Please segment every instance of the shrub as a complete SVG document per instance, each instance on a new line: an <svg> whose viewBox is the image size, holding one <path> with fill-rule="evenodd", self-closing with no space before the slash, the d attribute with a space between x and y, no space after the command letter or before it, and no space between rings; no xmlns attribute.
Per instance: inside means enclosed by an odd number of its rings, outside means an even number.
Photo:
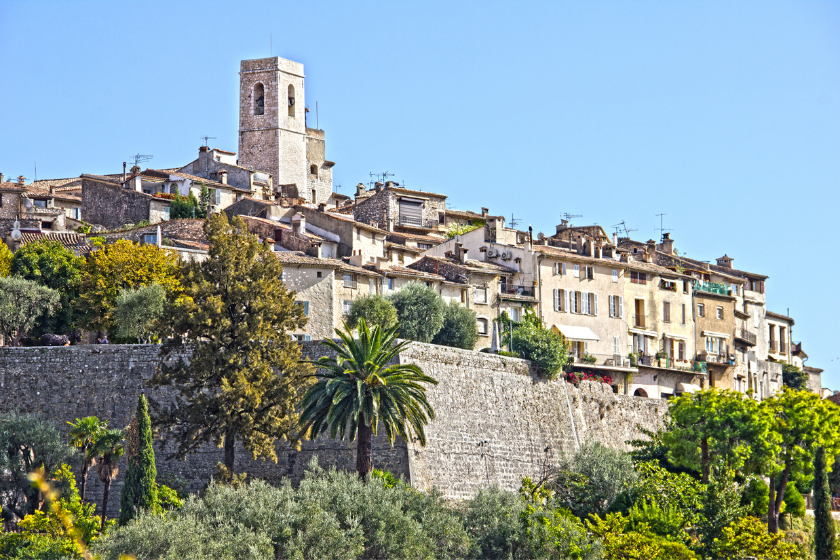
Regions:
<svg viewBox="0 0 840 560"><path fill-rule="evenodd" d="M126 288L120 291L116 299L116 305L114 311L114 319L118 336L127 339L136 339L138 343L148 343L152 341L156 321L163 316L166 305L166 290L158 284L152 284L136 288Z"/></svg>
<svg viewBox="0 0 840 560"><path fill-rule="evenodd" d="M6 345L17 346L35 327L42 315L49 316L60 306L60 292L40 285L34 281L18 277L0 278L0 333L3 337Z"/></svg>
<svg viewBox="0 0 840 560"><path fill-rule="evenodd" d="M474 348L479 336L475 311L462 307L457 301L451 301L444 307L442 328L437 333L431 341L435 344L471 350Z"/></svg>
<svg viewBox="0 0 840 560"><path fill-rule="evenodd" d="M769 487L759 476L751 476L744 489L741 500L741 504L747 508L746 513L751 516L759 518L767 515L769 500Z"/></svg>
<svg viewBox="0 0 840 560"><path fill-rule="evenodd" d="M513 340L514 350L523 358L532 361L543 376L550 378L556 378L561 369L567 362L567 347L561 335L545 328L541 319L535 315L533 311L528 310L522 323L515 327L513 333Z"/></svg>
<svg viewBox="0 0 840 560"><path fill-rule="evenodd" d="M491 487L479 491L474 498L467 503L464 521L473 543L473 557L488 560L515 558L520 557L519 551L525 545L520 520L526 504L516 494L497 487Z"/></svg>
<svg viewBox="0 0 840 560"><path fill-rule="evenodd" d="M368 295L354 300L347 318L347 324L352 328L356 328L360 319L364 319L369 328L376 326L380 326L383 330L387 330L393 327L397 324L397 311L393 304L385 297L378 295Z"/></svg>
<svg viewBox="0 0 840 560"><path fill-rule="evenodd" d="M443 326L444 304L442 298L432 288L416 282L411 282L388 298L396 309L399 323L399 338L429 343Z"/></svg>
<svg viewBox="0 0 840 560"><path fill-rule="evenodd" d="M782 364L783 372L783 384L795 390L808 390L807 381L808 383L808 375L798 367L791 364L784 363Z"/></svg>
<svg viewBox="0 0 840 560"><path fill-rule="evenodd" d="M757 560L794 560L800 558L800 547L793 543L785 542L785 536L780 533L773 534L767 532L766 525L759 518L748 516L737 520L722 530L720 538L716 540L711 549L711 554L713 558L737 560L747 557L753 557Z"/></svg>

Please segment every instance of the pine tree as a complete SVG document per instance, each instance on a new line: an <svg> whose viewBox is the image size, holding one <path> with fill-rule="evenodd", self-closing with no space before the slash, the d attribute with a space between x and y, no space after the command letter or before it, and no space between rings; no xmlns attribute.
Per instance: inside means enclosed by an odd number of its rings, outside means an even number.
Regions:
<svg viewBox="0 0 840 560"><path fill-rule="evenodd" d="M834 522L831 515L831 495L827 471L825 448L819 447L814 460L814 518L815 525L814 534L815 556L818 560L832 560L836 558L834 551L835 547L835 535Z"/></svg>
<svg viewBox="0 0 840 560"><path fill-rule="evenodd" d="M128 469L121 495L119 525L124 525L136 516L139 510L155 510L158 506L155 457L151 427L147 401L143 394L138 399L136 414L128 430L127 439Z"/></svg>

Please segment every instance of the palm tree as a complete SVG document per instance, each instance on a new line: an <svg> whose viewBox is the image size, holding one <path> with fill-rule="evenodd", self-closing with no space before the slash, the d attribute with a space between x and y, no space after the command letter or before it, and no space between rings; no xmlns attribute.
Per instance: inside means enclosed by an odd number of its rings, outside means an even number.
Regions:
<svg viewBox="0 0 840 560"><path fill-rule="evenodd" d="M118 429L105 429L99 436L88 451L88 457L95 459L97 474L104 487L101 527L104 531L111 483L119 472L118 463L124 451L122 443L126 431Z"/></svg>
<svg viewBox="0 0 840 560"><path fill-rule="evenodd" d="M422 447L426 444L424 426L434 418L434 412L426 398L426 389L421 383L437 384L436 380L424 374L418 366L411 364L386 365L411 342L397 342L396 336L398 325L385 331L377 325L370 331L364 320L360 318L357 328L360 337L356 341L346 323L345 332L335 329L342 343L327 339L322 343L337 353L337 358L323 357L311 363L320 368L314 376L320 380L305 393L300 423L312 439L329 428L331 438L343 439L347 432L351 442L358 436L356 469L363 481L372 469L372 436L376 434L380 421L392 446L397 435L408 441L411 434L415 434Z"/></svg>
<svg viewBox="0 0 840 560"><path fill-rule="evenodd" d="M86 485L90 467L93 466L95 459L88 457L87 453L98 437L107 427L107 423L100 420L95 416L89 416L82 419L77 418L75 423L68 422L71 426L69 433L69 441L71 445L79 449L82 455L81 478L81 483L80 498L83 503L85 499Z"/></svg>

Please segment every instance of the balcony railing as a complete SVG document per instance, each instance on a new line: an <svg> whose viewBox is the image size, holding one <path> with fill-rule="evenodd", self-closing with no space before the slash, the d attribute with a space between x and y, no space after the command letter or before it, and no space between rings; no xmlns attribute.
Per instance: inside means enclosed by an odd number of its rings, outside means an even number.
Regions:
<svg viewBox="0 0 840 560"><path fill-rule="evenodd" d="M755 346L757 343L757 338L756 334L750 332L743 327L735 332L735 336L750 345Z"/></svg>
<svg viewBox="0 0 840 560"><path fill-rule="evenodd" d="M776 352L778 348L778 344L777 341L773 340L770 340L769 343L769 347L770 351L775 352Z"/></svg>
<svg viewBox="0 0 840 560"><path fill-rule="evenodd" d="M729 295L729 289L726 285L718 283L710 282L703 282L694 280L694 290L697 291L711 293L721 295Z"/></svg>
<svg viewBox="0 0 840 560"><path fill-rule="evenodd" d="M357 281L349 279L344 279L343 282L343 286L346 288L352 289L356 289L357 287Z"/></svg>
<svg viewBox="0 0 840 560"><path fill-rule="evenodd" d="M533 286L527 286L504 283L500 283L500 294L507 295L513 295L529 297L535 297L535 291Z"/></svg>
<svg viewBox="0 0 840 560"><path fill-rule="evenodd" d="M584 354L579 352L573 348L568 355L571 363L577 366L585 368L587 365L596 366L619 367L630 367L630 359L617 354L610 354L590 353ZM588 360L583 359L588 356Z"/></svg>
<svg viewBox="0 0 840 560"><path fill-rule="evenodd" d="M429 229L435 229L439 224L439 222L435 220L425 220L425 221L421 218L414 217L412 216L400 215L398 221L398 225L401 225L413 227L419 227Z"/></svg>
<svg viewBox="0 0 840 560"><path fill-rule="evenodd" d="M786 353L787 351L787 346L784 341L780 341L779 348L779 352L782 353Z"/></svg>
<svg viewBox="0 0 840 560"><path fill-rule="evenodd" d="M646 315L638 315L634 314L633 317L633 323L634 327L639 328L646 328Z"/></svg>

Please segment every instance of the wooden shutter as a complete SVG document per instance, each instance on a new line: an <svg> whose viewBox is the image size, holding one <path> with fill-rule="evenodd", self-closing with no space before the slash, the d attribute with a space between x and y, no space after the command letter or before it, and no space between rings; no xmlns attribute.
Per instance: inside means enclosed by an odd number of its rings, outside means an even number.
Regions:
<svg viewBox="0 0 840 560"><path fill-rule="evenodd" d="M573 276L576 278L580 278L580 265L574 265L574 271Z"/></svg>
<svg viewBox="0 0 840 560"><path fill-rule="evenodd" d="M562 275L566 275L566 263L564 262L562 263L561 264L561 268L562 272L561 273Z"/></svg>
<svg viewBox="0 0 840 560"><path fill-rule="evenodd" d="M560 290L558 289L554 289L554 310L559 312L560 308Z"/></svg>
<svg viewBox="0 0 840 560"><path fill-rule="evenodd" d="M623 297L619 295L618 300L619 298L618 311L618 316L619 318L623 318Z"/></svg>
<svg viewBox="0 0 840 560"><path fill-rule="evenodd" d="M564 290L564 311L571 312L571 309L569 301L570 292Z"/></svg>
<svg viewBox="0 0 840 560"><path fill-rule="evenodd" d="M597 293L592 293L593 299L593 303L594 311L593 315L597 316L598 314L598 297Z"/></svg>

